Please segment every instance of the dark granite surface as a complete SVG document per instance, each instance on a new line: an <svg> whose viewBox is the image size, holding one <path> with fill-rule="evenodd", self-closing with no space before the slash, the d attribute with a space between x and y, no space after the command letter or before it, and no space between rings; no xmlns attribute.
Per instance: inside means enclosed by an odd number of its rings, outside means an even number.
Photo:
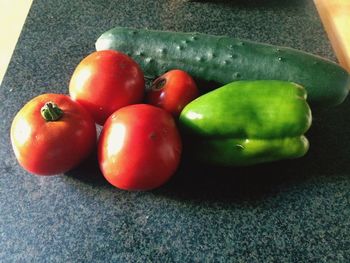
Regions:
<svg viewBox="0 0 350 263"><path fill-rule="evenodd" d="M348 158L350 150L350 123L349 100L340 106L315 115L313 125L308 135L311 145L310 152L302 159L246 168L218 169L193 165L183 162L178 172L168 184L152 192L125 192L112 187L101 177L94 155L76 169L66 174L53 177L39 177L28 174L18 166L10 145L9 128L13 117L23 104L31 98L45 92L67 92L69 78L78 62L94 49L94 42L101 33L114 26L131 26L146 28L224 34L247 39L294 47L330 58L335 58L311 0L274 1L270 0L242 1L188 1L182 0L136 1L73 1L35 0L33 4L0 91L0 154L0 262L350 262L350 163Z"/></svg>

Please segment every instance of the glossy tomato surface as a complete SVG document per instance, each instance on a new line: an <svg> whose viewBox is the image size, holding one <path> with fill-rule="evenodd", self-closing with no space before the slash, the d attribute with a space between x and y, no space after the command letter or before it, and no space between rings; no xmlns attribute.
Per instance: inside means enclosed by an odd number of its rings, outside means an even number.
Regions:
<svg viewBox="0 0 350 263"><path fill-rule="evenodd" d="M138 103L143 99L145 83L143 72L135 61L128 56L120 52L112 50L105 50L92 53L82 60L76 68L71 78L69 86L69 92L73 100L77 101L83 105L90 113L93 117L96 123L102 125L111 114L118 109L127 105Z"/></svg>
<svg viewBox="0 0 350 263"><path fill-rule="evenodd" d="M170 114L162 109L150 105L142 104L136 104L122 108L109 117L104 126L99 139L98 150L98 156L100 168L106 179L114 186L126 190L150 190L160 186L166 182L174 173L179 165L182 149L181 139L174 120Z"/></svg>
<svg viewBox="0 0 350 263"><path fill-rule="evenodd" d="M11 140L14 152L18 161L23 168L31 173L39 175L52 175L65 172L76 166L85 158L90 154L96 145L96 129L94 121L85 109L65 95L55 94L44 94L30 100L17 114L14 119L11 126ZM61 110L62 115L58 120L52 121L45 120L41 114L41 108L48 102L56 104Z"/></svg>
<svg viewBox="0 0 350 263"><path fill-rule="evenodd" d="M176 69L168 72L156 79L153 83L150 90L147 92L146 99L147 103L160 107L171 113L173 116L177 117L185 106L191 101L200 95L199 94L196 84L190 75L186 72L181 70Z"/></svg>

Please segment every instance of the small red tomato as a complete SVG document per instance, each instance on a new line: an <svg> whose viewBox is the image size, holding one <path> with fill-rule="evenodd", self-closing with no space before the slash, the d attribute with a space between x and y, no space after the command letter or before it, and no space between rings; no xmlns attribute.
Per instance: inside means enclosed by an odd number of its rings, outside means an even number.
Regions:
<svg viewBox="0 0 350 263"><path fill-rule="evenodd" d="M106 122L101 133L98 146L98 158L101 171L107 180L116 187L126 190L150 190L160 186L166 182L174 173L179 165L182 148L182 142L173 117L167 112L162 109L146 104L135 104L120 109L110 116Z"/></svg>
<svg viewBox="0 0 350 263"><path fill-rule="evenodd" d="M135 61L128 56L120 52L112 50L104 50L92 53L81 61L75 70L71 78L69 86L69 92L73 100L77 101L87 109L93 117L96 123L103 125L106 119L116 110L127 105L138 103L143 99L145 85L143 72Z"/></svg>
<svg viewBox="0 0 350 263"><path fill-rule="evenodd" d="M199 94L196 84L190 75L186 72L181 70L176 69L168 72L156 79L153 83L151 89L147 92L146 99L147 103L160 107L173 114L173 116L177 117L185 106L191 101L196 98Z"/></svg>
<svg viewBox="0 0 350 263"><path fill-rule="evenodd" d="M43 94L31 100L18 112L13 121L11 127L11 141L14 152L21 166L26 170L31 173L39 175L52 175L66 172L76 166L91 153L96 144L96 129L94 121L86 110L80 105L72 100L68 96L60 94Z"/></svg>

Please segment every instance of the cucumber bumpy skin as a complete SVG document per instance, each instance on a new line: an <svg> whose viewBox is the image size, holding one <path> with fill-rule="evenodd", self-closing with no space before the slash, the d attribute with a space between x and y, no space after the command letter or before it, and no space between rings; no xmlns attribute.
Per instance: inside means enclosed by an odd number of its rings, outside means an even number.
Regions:
<svg viewBox="0 0 350 263"><path fill-rule="evenodd" d="M188 33L117 27L102 34L96 42L96 50L114 49L122 52L132 57L142 68L146 77L153 78L161 75L167 71L175 68L185 70L196 79L222 84L226 84L236 80L283 80L298 83L306 88L310 104L321 108L338 105L344 101L349 91L350 83L350 76L348 72L336 63L312 54L286 47L282 47L236 39L230 37L209 35L198 33Z"/></svg>

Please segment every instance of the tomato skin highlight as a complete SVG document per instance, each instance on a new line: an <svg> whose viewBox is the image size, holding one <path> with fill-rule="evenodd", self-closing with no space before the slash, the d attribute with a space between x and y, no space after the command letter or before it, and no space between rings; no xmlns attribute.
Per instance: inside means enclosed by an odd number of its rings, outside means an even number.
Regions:
<svg viewBox="0 0 350 263"><path fill-rule="evenodd" d="M78 165L84 159L89 156L96 146L96 139L97 139L95 123L87 111L80 105L72 100L68 96L61 94L43 94L34 98L24 105L22 109L17 113L13 120L10 133L12 146L16 157L20 165L27 171L33 174L40 175L54 175L66 172ZM53 102L61 109L63 113L62 117L55 121L46 121L41 114L41 108L48 102Z"/></svg>
<svg viewBox="0 0 350 263"><path fill-rule="evenodd" d="M83 59L78 65L72 75L69 86L69 92L72 99L83 105L90 113L93 117L96 123L103 125L105 121L113 112L122 107L132 104L139 103L143 99L145 87L144 75L138 64L131 58L125 54L114 50L95 51Z"/></svg>
<svg viewBox="0 0 350 263"><path fill-rule="evenodd" d="M121 189L134 191L139 190L150 190L159 187L169 180L176 170L180 162L182 147L182 142L173 117L168 113L162 109L150 105L142 104L135 104L120 109L111 115L106 122L100 136L98 146L98 157L100 168L107 181L116 187Z"/></svg>
<svg viewBox="0 0 350 263"><path fill-rule="evenodd" d="M167 72L161 76L156 79L153 83L151 89L147 91L146 95L146 99L147 103L155 106L160 107L171 113L174 117L178 117L183 108L191 101L199 96L199 92L195 82L190 75L186 72L178 69L174 69Z"/></svg>

